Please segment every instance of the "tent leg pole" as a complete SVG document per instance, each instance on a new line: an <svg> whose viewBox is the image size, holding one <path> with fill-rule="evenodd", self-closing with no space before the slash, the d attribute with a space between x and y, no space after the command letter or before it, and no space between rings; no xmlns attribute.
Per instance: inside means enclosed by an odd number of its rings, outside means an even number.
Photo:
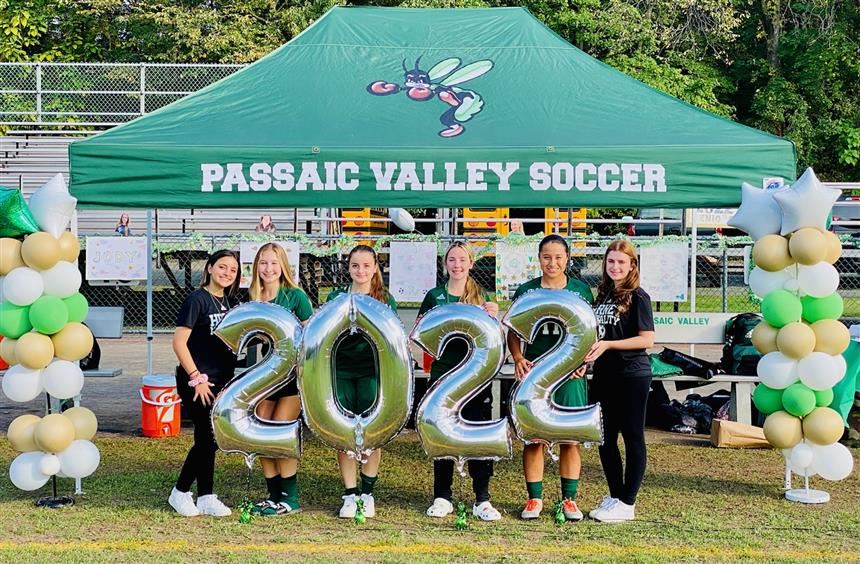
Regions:
<svg viewBox="0 0 860 564"><path fill-rule="evenodd" d="M147 252L147 282L146 297L147 311L146 315L147 319L147 374L153 374L153 269L152 260L153 214L152 209L147 209L147 238L146 242Z"/></svg>

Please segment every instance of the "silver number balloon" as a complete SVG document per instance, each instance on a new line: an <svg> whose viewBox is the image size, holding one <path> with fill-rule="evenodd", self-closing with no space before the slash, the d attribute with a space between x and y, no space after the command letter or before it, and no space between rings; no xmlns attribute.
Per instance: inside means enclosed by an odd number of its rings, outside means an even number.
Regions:
<svg viewBox="0 0 860 564"><path fill-rule="evenodd" d="M506 419L482 422L467 421L461 415L462 407L489 385L502 366L505 354L504 333L500 322L476 305L454 303L434 307L420 319L410 335L411 340L436 359L452 339L461 338L467 342L468 352L463 362L440 378L428 391L418 407L416 425L425 452L432 458L454 458L461 468L466 459L491 459L510 458L512 446Z"/></svg>
<svg viewBox="0 0 860 564"><path fill-rule="evenodd" d="M252 337L261 336L269 340L272 346L266 358L230 381L216 398L212 411L212 425L217 444L223 451L243 453L249 465L255 456L299 458L301 452L300 421L276 422L260 419L255 412L257 404L271 394L287 385L293 375L302 336L301 322L290 312L281 306L251 301L228 312L214 332L238 355Z"/></svg>
<svg viewBox="0 0 860 564"><path fill-rule="evenodd" d="M541 323L552 319L561 325L563 336L558 345L537 359L526 377L512 390L510 416L518 437L526 443L544 443L551 446L557 443L584 442L603 442L603 429L599 404L586 407L572 408L560 406L552 400L552 394L582 363L584 358L597 338L597 322L591 306L573 292L555 290L537 289L526 293L514 302L502 322L528 343L533 340Z"/></svg>
<svg viewBox="0 0 860 564"><path fill-rule="evenodd" d="M405 329L396 314L384 304L368 296L355 294L342 294L327 304L310 319L305 329L299 364L298 381L306 425L326 444L362 459L371 451L380 447L396 436L409 418L413 386L412 369ZM372 407L361 415L344 410L335 397L335 350L338 343L344 336L359 332L369 339L377 359L379 378L378 397Z"/></svg>

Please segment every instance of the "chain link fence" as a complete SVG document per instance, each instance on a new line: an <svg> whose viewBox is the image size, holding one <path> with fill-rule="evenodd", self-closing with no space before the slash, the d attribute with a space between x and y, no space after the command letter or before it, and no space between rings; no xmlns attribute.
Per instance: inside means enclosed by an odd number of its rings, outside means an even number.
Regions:
<svg viewBox="0 0 860 564"><path fill-rule="evenodd" d="M758 302L744 282L744 243L729 244L717 238L700 240L696 257L696 280L694 288L697 312L737 312L758 311ZM227 234L205 236L207 250L180 249L154 252L153 261L153 324L155 332L172 332L180 306L189 293L200 286L209 249L235 248L235 236ZM330 253L337 238L321 236L315 240L321 252L301 252L299 264L299 282L316 307L323 303L331 289L350 284L346 253ZM100 285L85 280L82 291L92 306L123 306L125 310L125 332L142 333L146 328L146 281ZM836 265L841 277L839 292L843 297L845 306L843 320L848 324L860 322L860 251L855 244L846 243L843 255ZM594 289L600 281L603 252L613 237L599 237L586 240L571 239L572 251L568 274L581 279ZM479 284L492 294L496 289L496 259L493 242L485 238L467 238L479 254L472 272ZM692 303L688 302L659 302L654 304L655 311L689 311ZM438 241L437 284L444 282L441 254L453 238L440 237ZM173 248L180 247L187 237L171 234L155 236L160 244ZM379 253L384 279L388 284L390 270L388 245L380 245ZM399 303L400 308L417 308L420 303ZM85 267L85 249L81 256L81 270ZM500 300L503 310L507 305L506 300ZM649 244L647 239L640 244Z"/></svg>

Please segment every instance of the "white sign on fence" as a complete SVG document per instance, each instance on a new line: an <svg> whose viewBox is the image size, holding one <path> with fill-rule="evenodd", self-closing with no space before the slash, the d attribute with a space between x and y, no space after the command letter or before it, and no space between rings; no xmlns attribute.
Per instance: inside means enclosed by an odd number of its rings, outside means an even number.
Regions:
<svg viewBox="0 0 860 564"><path fill-rule="evenodd" d="M86 280L146 280L147 274L146 237L86 237Z"/></svg>
<svg viewBox="0 0 860 564"><path fill-rule="evenodd" d="M240 260L241 272L240 287L245 288L249 287L252 279L254 259L260 247L267 244L267 240L257 242L240 242ZM274 241L283 248L286 253L291 268L294 281L299 285L299 261L300 257L299 248L299 243L295 241Z"/></svg>
<svg viewBox="0 0 860 564"><path fill-rule="evenodd" d="M671 241L650 246L644 246L640 248L640 285L650 296L653 301L683 302L688 299L688 282L689 248L688 243Z"/></svg>
<svg viewBox="0 0 860 564"><path fill-rule="evenodd" d="M424 298L426 292L436 286L437 264L437 247L435 242L390 242L390 287L392 295L397 302L421 302Z"/></svg>
<svg viewBox="0 0 860 564"><path fill-rule="evenodd" d="M502 242L496 242L496 291L497 301L511 301L515 292L519 286L525 282L541 275L541 271L537 251L537 245L533 243L515 245Z"/></svg>

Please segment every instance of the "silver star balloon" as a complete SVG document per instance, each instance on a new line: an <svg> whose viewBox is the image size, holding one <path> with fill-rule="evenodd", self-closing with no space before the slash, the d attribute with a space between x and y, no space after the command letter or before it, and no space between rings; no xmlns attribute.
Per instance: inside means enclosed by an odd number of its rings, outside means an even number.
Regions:
<svg viewBox="0 0 860 564"><path fill-rule="evenodd" d="M782 220L782 210L774 199L774 194L786 190L763 190L744 182L742 186L742 202L740 207L728 222L728 225L745 231L755 240L769 234L779 234Z"/></svg>
<svg viewBox="0 0 860 564"><path fill-rule="evenodd" d="M841 193L839 189L826 187L820 182L811 168L807 168L805 172L787 189L774 194L774 198L782 210L782 217L781 234L785 235L799 229L808 227L822 229L826 227L827 218L831 210Z"/></svg>

